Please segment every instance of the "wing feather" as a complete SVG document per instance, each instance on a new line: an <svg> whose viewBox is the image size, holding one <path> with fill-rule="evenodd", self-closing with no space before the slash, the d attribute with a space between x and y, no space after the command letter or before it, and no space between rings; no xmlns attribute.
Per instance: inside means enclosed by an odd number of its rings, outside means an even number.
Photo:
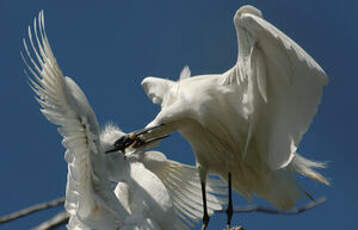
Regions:
<svg viewBox="0 0 358 230"><path fill-rule="evenodd" d="M174 229L188 229L188 226L193 226L193 223L201 219L203 214L202 205L201 188L200 179L196 168L191 166L168 160L166 158L162 153L154 151L150 151L145 153L146 154L143 162L144 166L156 174L166 187L172 199L177 215L177 223ZM223 198L216 196L227 192L223 182L219 179L209 177L207 181L207 202L209 215L211 214L216 210L222 209L222 205L227 201Z"/></svg>
<svg viewBox="0 0 358 230"><path fill-rule="evenodd" d="M298 145L303 135L307 130L319 106L323 86L327 83L327 76L321 67L296 43L273 25L263 19L260 11L251 6L243 6L235 14L234 21L238 36L239 50L238 61L236 67L232 69L233 73L229 73L225 82L236 82L246 96L243 105L248 113L243 116L248 117L249 127L247 145L255 138L255 144L269 166L273 169L278 169L286 166L292 161Z"/></svg>
<svg viewBox="0 0 358 230"><path fill-rule="evenodd" d="M68 164L68 177L66 191L66 197L65 208L72 216L73 229L79 228L77 222L93 214L94 211L98 205L106 211L102 212L103 217L115 224L119 223L120 216L127 214L121 207L110 187L112 185L101 180L104 174L98 165L101 163L100 154L102 152L99 140L99 126L95 115L85 95L75 82L70 77L64 77L50 46L45 30L44 17L42 10L34 20L33 27L34 37L30 25L28 28L28 38L30 47L24 38L23 41L26 57L22 54L24 62L33 78L29 78L30 86L35 93L37 102L40 104L43 115L51 122L60 126L58 130L63 137L62 145L66 148L65 159ZM34 55L35 59L31 56Z"/></svg>

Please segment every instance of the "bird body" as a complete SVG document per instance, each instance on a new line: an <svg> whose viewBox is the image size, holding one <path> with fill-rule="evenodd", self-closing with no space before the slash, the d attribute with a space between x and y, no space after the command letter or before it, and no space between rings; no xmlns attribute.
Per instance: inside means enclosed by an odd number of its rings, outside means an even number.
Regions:
<svg viewBox="0 0 358 230"><path fill-rule="evenodd" d="M202 216L200 193L200 180L195 167L168 160L162 153L145 151L145 147L137 148L127 154L119 151L112 151L115 142L126 134L114 125L109 124L101 131L94 113L85 95L78 85L69 77L64 77L51 49L45 30L44 18L42 10L33 25L34 37L30 26L28 32L29 47L27 41L23 40L27 58L22 56L25 63L33 77L29 79L32 89L37 95L36 99L42 107L41 111L49 121L59 126L58 130L63 138L62 144L66 148L65 159L68 164L68 170L65 207L71 218L66 228L76 230L98 229L105 230L152 230L177 229L187 229ZM222 207L223 200L214 196L224 192L220 180L211 178L208 184L210 192L208 206L211 214Z"/></svg>
<svg viewBox="0 0 358 230"><path fill-rule="evenodd" d="M173 130L178 130L190 144L194 152L199 174L205 176L201 179L204 181L208 173L216 173L226 178L228 171L234 175L232 183L235 190L250 200L251 194L256 194L268 200L277 207L288 209L292 207L300 196L300 188L296 183L294 177L288 172L283 172L283 170L273 170L265 163L253 141L249 146L245 157L243 153L249 127L247 120L239 115L244 111L240 111L240 107L237 102L238 95L236 86L229 86L221 85L223 77L222 75L200 75L178 81L177 86L173 85L173 89L170 93L176 94L168 97L176 97L179 103L167 110L163 109L149 126L155 126L159 124L167 124L158 132L169 133ZM182 114L174 112L170 115L170 110L174 111L178 111L177 107L180 107L179 111L183 111ZM172 116L174 118L172 123L171 121ZM144 80L143 85L147 84ZM233 123L233 116L235 119Z"/></svg>
<svg viewBox="0 0 358 230"><path fill-rule="evenodd" d="M145 220L144 224L152 224L154 229L168 229L173 228L177 221L176 217L175 208L169 193L165 185L152 171L148 170L142 162L143 159L132 159L123 155L113 153L108 155L105 161L105 168L110 173L108 176L111 181L119 182L113 191L128 213L126 220L127 229L131 225L138 226L141 220ZM110 149L115 140L126 134L113 125L107 125L101 134L101 143L105 150ZM145 154L144 150L136 150L140 151L144 152L136 154Z"/></svg>
<svg viewBox="0 0 358 230"><path fill-rule="evenodd" d="M253 193L262 196L279 209L290 209L297 201L303 191L294 178L293 172L297 172L326 184L327 180L312 168L324 167L323 163L311 161L299 155L296 151L303 134L307 131L319 104L323 87L327 81L326 73L305 51L286 35L264 19L260 11L252 6L243 6L235 14L234 23L238 38L239 49L237 63L231 69L221 74L190 76L190 69L186 66L181 73L178 81L149 77L143 80L142 85L148 96L153 102L161 106L161 111L146 127L161 126L151 132L150 136L162 135L178 130L190 144L194 152L201 180L204 181L208 172L219 173L225 180L231 172L233 188L248 199Z"/></svg>

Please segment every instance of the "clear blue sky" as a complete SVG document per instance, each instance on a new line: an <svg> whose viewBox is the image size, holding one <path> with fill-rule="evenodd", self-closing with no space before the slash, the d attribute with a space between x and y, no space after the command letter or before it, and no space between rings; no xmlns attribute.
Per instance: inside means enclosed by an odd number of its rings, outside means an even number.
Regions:
<svg viewBox="0 0 358 230"><path fill-rule="evenodd" d="M61 139L54 126L43 117L23 74L24 66L19 54L22 47L21 38L26 34L26 29L40 9L44 9L48 35L58 61L64 73L72 77L86 93L101 125L110 120L116 123L126 131L140 128L153 118L159 108L148 100L139 84L144 76L151 75L176 79L183 66L189 64L193 74L221 73L235 64L237 52L236 38L232 20L234 13L241 5L249 3L261 9L265 18L286 33L305 49L326 71L330 80L329 85L325 88L322 103L310 129L304 137L299 149L303 155L316 160L329 161L329 167L321 172L331 180L332 186L326 187L306 179L299 178L304 187L315 197L326 196L329 202L299 216L273 216L254 213L234 216L233 224L241 224L249 230L260 229L357 229L356 213L358 188L357 183L357 128L358 106L357 77L358 1L302 0L298 1L274 0L178 1L103 1L40 1L0 0L0 74L2 81L0 86L1 120L0 144L1 148L0 173L0 216L36 203L53 199L64 194L67 170L63 157L64 150L61 144ZM193 155L187 143L178 135L174 135L161 144L160 150L172 159L193 164ZM3 230L28 229L56 213L58 209L28 217L0 227ZM211 221L209 228L215 230L223 228L226 221L225 215L217 214ZM235 195L235 205L246 205L245 200ZM253 204L268 204L260 199L254 199Z"/></svg>

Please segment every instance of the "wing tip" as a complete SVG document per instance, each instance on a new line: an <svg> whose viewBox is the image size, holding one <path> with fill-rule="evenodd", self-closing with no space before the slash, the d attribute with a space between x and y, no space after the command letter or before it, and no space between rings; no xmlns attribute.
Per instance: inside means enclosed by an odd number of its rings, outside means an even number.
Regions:
<svg viewBox="0 0 358 230"><path fill-rule="evenodd" d="M238 21L243 14L249 14L254 15L258 17L263 18L263 15L261 11L257 8L251 5L245 5L241 7L236 11L236 12L234 16L234 21L235 23L238 22Z"/></svg>

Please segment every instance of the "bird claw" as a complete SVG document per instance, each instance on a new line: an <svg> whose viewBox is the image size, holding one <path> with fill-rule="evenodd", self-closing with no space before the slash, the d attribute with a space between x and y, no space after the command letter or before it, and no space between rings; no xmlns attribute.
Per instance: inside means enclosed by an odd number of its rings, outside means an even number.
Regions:
<svg viewBox="0 0 358 230"><path fill-rule="evenodd" d="M205 230L206 229L210 219L209 214L208 216L207 212L204 212L203 220L203 224L201 230Z"/></svg>
<svg viewBox="0 0 358 230"><path fill-rule="evenodd" d="M227 229L229 230L232 228L230 228L232 216L233 216L233 208L232 203L230 203L226 211L227 215Z"/></svg>

